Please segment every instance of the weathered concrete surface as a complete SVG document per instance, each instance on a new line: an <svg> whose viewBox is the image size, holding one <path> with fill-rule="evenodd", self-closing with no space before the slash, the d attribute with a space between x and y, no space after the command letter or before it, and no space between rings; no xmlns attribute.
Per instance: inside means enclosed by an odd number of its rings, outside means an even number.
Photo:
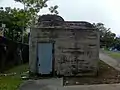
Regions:
<svg viewBox="0 0 120 90"><path fill-rule="evenodd" d="M104 61L106 63L111 66L117 70L119 70L120 72L120 63L115 59L114 59L106 54L105 54L101 52L100 51L99 56L100 60Z"/></svg>
<svg viewBox="0 0 120 90"><path fill-rule="evenodd" d="M53 79L48 79L32 80L28 81L22 85L21 86L19 90L120 90L120 84L108 84L92 85L84 85L68 86L61 86L63 85L63 81L62 78L57 78L59 79L51 78ZM118 70L120 70L120 63L119 63L114 59L105 54L100 52L99 56L101 60L102 60L106 63Z"/></svg>
<svg viewBox="0 0 120 90"><path fill-rule="evenodd" d="M60 89L60 88L57 90L120 90L120 84L104 84L102 85L85 85L71 86L65 87Z"/></svg>
<svg viewBox="0 0 120 90"><path fill-rule="evenodd" d="M19 90L58 90L58 87L62 87L63 85L63 79L61 78L52 78L50 79L46 79L34 80L30 80L26 82L21 85Z"/></svg>
<svg viewBox="0 0 120 90"><path fill-rule="evenodd" d="M28 81L22 85L21 86L19 90L120 90L120 84L109 84L95 85L83 85L69 86L62 86L62 82L63 82L62 78L58 79L53 79L55 78L51 79L44 79L40 80L42 79L38 80L34 80Z"/></svg>
<svg viewBox="0 0 120 90"><path fill-rule="evenodd" d="M44 15L46 16L42 16L39 20L39 23L38 23L34 26L31 28L29 48L29 59L30 71L33 73L38 73L38 68L39 68L36 63L38 63L39 57L37 57L38 52L37 54L38 43L44 43L48 42L53 44L53 59L52 59L54 63L52 63L53 65L53 69L55 70L51 70L57 75L72 76L76 75L79 76L86 74L87 75L95 75L98 69L99 51L99 34L95 27L91 24L87 22L83 22L79 21L80 22L69 21L65 21L61 18L63 17L58 16Z"/></svg>

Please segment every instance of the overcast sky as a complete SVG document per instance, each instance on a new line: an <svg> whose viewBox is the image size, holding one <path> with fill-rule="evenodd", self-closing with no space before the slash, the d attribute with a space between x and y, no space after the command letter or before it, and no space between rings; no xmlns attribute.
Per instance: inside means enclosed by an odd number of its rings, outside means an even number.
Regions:
<svg viewBox="0 0 120 90"><path fill-rule="evenodd" d="M118 35L120 35L120 29L119 31L120 27L119 23L120 21L120 0L51 0L47 3L50 5L58 5L59 7L58 12L59 10L59 15L61 15L65 20L78 21L87 21L92 23L96 22L94 23L100 22L104 23L106 27L111 28L111 31L117 34ZM0 0L0 7L11 7L14 8L12 7L24 8L22 7L24 6L19 3L15 3L14 0ZM44 9L39 13L42 14L46 14L50 12L46 9Z"/></svg>

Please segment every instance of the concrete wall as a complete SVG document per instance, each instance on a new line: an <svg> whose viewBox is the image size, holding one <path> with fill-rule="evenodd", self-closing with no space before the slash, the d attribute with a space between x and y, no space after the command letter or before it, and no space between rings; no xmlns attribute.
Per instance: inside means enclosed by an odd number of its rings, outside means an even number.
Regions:
<svg viewBox="0 0 120 90"><path fill-rule="evenodd" d="M99 53L99 34L97 30L91 24L87 22L78 22L64 21L62 18L62 17L54 15L45 15L40 19L38 24L31 28L29 54L30 52L29 57L30 71L33 73L37 73L37 44L41 42L53 42L54 44L54 58L53 56L54 64L54 72L58 75L71 76L90 75L95 75L98 69Z"/></svg>
<svg viewBox="0 0 120 90"><path fill-rule="evenodd" d="M97 70L98 66L97 65L99 58L99 36L97 31L93 30L83 30L65 29L61 29L53 28L55 29L45 28L35 28L31 30L30 47L30 67L31 72L37 73L37 43L42 42L50 42L54 41L55 43L54 49L55 67L54 67L57 74L60 75L70 76L73 75L83 75L89 72L89 74L95 74Z"/></svg>

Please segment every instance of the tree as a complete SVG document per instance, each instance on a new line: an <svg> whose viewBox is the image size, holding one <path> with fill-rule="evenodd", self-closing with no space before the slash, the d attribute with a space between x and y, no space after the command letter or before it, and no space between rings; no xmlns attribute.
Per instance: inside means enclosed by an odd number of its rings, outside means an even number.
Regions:
<svg viewBox="0 0 120 90"><path fill-rule="evenodd" d="M47 2L50 0L16 0L14 1L19 2L23 4L24 5L24 9L30 12L32 12L33 16L37 14L39 12L40 12L41 9L46 8L48 7ZM58 14L57 8L59 7L56 5L54 6L49 7L50 12L53 13Z"/></svg>
<svg viewBox="0 0 120 90"><path fill-rule="evenodd" d="M115 48L120 51L120 37L116 37L114 43L114 48Z"/></svg>
<svg viewBox="0 0 120 90"><path fill-rule="evenodd" d="M24 12L27 18L28 16L29 18L30 19L26 21L29 22L28 25L29 26L33 23L35 23L36 19L36 17L38 17L37 13L40 12L41 9L48 7L47 2L50 0L16 0L14 1L19 2L23 4L24 6ZM58 14L57 8L59 7L56 5L54 6L49 7L49 11L52 13ZM24 20L23 21L26 23Z"/></svg>
<svg viewBox="0 0 120 90"><path fill-rule="evenodd" d="M5 31L5 37L6 37L13 40L18 41L20 42L21 40L21 35L23 31L22 27L26 27L25 28L28 26L30 18L32 18L28 15L31 13L27 12L26 13L22 10L24 9L15 9L17 8L12 9L9 7L4 8L6 9L1 8L0 11L0 21L1 25L2 23L6 24L6 28L7 28ZM23 19L24 17L24 21Z"/></svg>
<svg viewBox="0 0 120 90"><path fill-rule="evenodd" d="M56 9L58 8L57 4L56 6L53 7L52 5L49 9L49 11L52 13L59 14L59 13Z"/></svg>
<svg viewBox="0 0 120 90"><path fill-rule="evenodd" d="M108 48L112 47L116 44L115 43L116 34L111 32L110 29L111 28L106 28L103 23L98 23L96 24L92 24L99 30L100 36L100 42L101 46L104 46Z"/></svg>
<svg viewBox="0 0 120 90"><path fill-rule="evenodd" d="M25 37L24 37L22 38L26 38L26 36L26 35L23 34L26 32L26 28L30 26L31 26L33 20L34 22L36 19L36 17L38 17L37 13L43 8L48 7L47 2L49 1L47 0L14 0L23 4L24 4L25 8L23 9L16 8L12 9L9 7L3 8L2 6L0 9L0 24L4 23L5 25L6 23L6 27L7 29L5 31L5 37L6 37L15 41L21 42L22 36L25 36ZM49 8L51 13L55 13L58 14L58 11L56 9L59 7L56 5L54 6L52 6Z"/></svg>
<svg viewBox="0 0 120 90"><path fill-rule="evenodd" d="M29 42L29 33L24 33L24 43L28 44Z"/></svg>

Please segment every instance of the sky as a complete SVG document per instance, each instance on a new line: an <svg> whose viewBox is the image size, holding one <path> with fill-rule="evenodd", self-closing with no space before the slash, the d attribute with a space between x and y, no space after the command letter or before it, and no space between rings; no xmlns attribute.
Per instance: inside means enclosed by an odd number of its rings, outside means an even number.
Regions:
<svg viewBox="0 0 120 90"><path fill-rule="evenodd" d="M112 32L118 34L116 35L120 35L120 27L119 23L120 19L120 0L49 0L48 5L50 6L54 5L58 5L59 6L58 11L59 11L59 15L63 17L65 19L63 20L70 21L87 21L91 23L97 23L99 22L104 23L107 28L111 28L111 30ZM19 3L15 3L14 0L0 0L0 7L10 7L14 8L15 7L19 8L23 8L23 5ZM49 12L50 11L46 8L47 9L42 9L39 14L48 14Z"/></svg>

